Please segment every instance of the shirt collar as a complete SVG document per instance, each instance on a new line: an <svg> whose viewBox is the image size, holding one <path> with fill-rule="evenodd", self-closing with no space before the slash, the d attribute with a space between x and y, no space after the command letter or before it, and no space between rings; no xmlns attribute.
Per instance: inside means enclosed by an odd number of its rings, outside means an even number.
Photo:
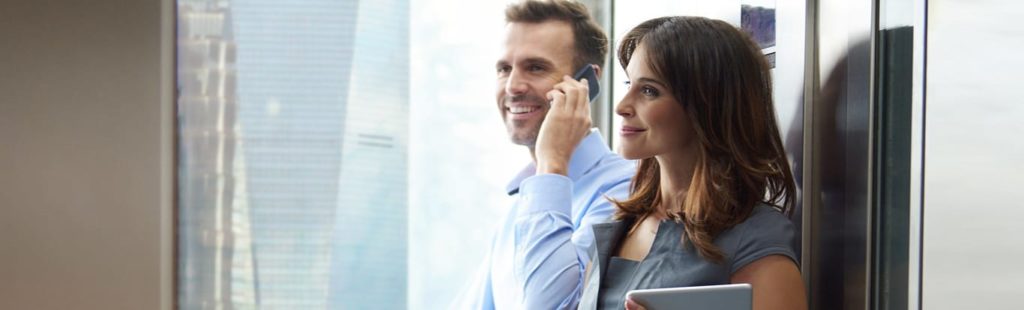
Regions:
<svg viewBox="0 0 1024 310"><path fill-rule="evenodd" d="M602 157L611 152L610 148L606 145L603 137L596 128L592 128L589 133L576 147L569 161L568 177L575 182L584 174L592 168ZM536 174L536 162L531 162L518 173L508 184L505 191L510 195L518 193L520 183L525 179Z"/></svg>

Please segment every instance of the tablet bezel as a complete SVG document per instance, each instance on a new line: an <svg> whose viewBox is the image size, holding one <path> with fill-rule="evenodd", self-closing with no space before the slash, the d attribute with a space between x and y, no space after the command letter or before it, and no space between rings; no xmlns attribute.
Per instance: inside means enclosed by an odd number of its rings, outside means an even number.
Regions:
<svg viewBox="0 0 1024 310"><path fill-rule="evenodd" d="M749 283L683 287L633 290L628 292L627 297L640 304L649 310L676 309L693 309L748 310L752 308L752 288Z"/></svg>

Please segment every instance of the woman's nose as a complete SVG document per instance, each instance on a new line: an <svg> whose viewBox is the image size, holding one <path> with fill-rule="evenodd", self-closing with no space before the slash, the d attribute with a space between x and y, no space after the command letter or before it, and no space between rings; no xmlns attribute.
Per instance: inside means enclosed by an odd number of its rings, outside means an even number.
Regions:
<svg viewBox="0 0 1024 310"><path fill-rule="evenodd" d="M626 118L633 116L633 110L632 108L627 101L628 100L624 98L616 105L615 112L620 116Z"/></svg>

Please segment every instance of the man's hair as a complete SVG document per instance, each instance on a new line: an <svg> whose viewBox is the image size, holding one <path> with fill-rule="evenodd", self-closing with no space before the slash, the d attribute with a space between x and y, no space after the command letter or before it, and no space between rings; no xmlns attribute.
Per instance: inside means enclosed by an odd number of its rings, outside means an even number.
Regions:
<svg viewBox="0 0 1024 310"><path fill-rule="evenodd" d="M509 5L505 11L506 23L518 22L533 23L539 23L553 20L569 22L573 30L575 54L573 58L574 70L588 64L595 64L603 67L608 50L608 39L606 34L591 16L587 8L581 3L570 0L528 0Z"/></svg>

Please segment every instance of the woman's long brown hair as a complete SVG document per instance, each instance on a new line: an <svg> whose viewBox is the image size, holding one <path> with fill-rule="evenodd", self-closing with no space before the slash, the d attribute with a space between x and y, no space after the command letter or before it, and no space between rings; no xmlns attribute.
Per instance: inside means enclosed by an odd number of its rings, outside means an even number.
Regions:
<svg viewBox="0 0 1024 310"><path fill-rule="evenodd" d="M630 217L638 219L635 223L658 212L685 225L684 241L689 240L703 258L718 263L725 258L713 241L721 233L746 220L758 204L766 203L789 215L795 193L795 184L779 133L773 105L771 71L760 49L748 35L726 22L699 17L676 16L652 19L637 26L626 35L618 49L620 63L625 69L638 45L644 45L652 71L668 83L673 96L684 109L692 125L697 151L692 179L681 205L657 207L662 204L659 164L655 158L642 159L632 185L630 198L615 202L619 208L614 217L620 219Z"/></svg>

